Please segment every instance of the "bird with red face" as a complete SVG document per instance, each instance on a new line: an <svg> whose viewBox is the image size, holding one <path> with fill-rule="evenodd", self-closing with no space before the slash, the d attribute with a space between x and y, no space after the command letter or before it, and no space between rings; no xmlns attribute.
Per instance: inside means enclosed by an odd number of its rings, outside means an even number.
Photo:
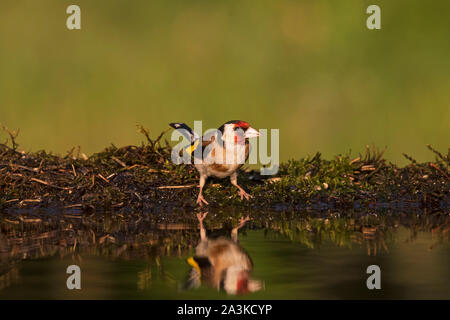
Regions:
<svg viewBox="0 0 450 320"><path fill-rule="evenodd" d="M201 206L208 203L204 198L202 193L205 184L208 177L212 176L220 178L230 177L231 182L238 190L241 200L245 199L247 200L251 197L237 182L238 171L243 165L248 158L250 151L249 139L260 136L259 132L250 126L248 122L237 120L233 120L225 123L216 130L200 138L190 127L183 123L170 123L170 126L178 130L190 139L191 144L186 150L194 156L194 164L200 175L200 190L197 199L197 204Z"/></svg>
<svg viewBox="0 0 450 320"><path fill-rule="evenodd" d="M250 220L249 217L241 218L238 225L231 230L231 240L226 237L212 238L207 237L203 222L208 212L197 214L200 230L200 241L196 248L194 256L187 259L188 264L192 267L188 275L187 279L181 287L184 290L198 287L202 284L221 290L233 295L238 294L246 294L260 290L265 286L263 281L254 279L251 275L253 268L253 263L250 257L239 244L238 239L238 231Z"/></svg>

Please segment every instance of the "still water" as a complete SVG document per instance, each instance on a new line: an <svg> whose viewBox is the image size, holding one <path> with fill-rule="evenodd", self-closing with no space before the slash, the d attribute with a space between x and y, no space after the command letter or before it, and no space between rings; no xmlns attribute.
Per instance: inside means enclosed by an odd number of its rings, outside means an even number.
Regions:
<svg viewBox="0 0 450 320"><path fill-rule="evenodd" d="M450 299L450 216L444 213L368 212L230 212L222 210L204 215L204 242L201 242L201 229L196 213L177 212L160 214L130 212L126 213L109 212L88 214L76 212L18 212L0 213L0 299L271 299L376 299L383 298L406 299ZM369 265L379 265L381 272L381 290L368 290L366 283L368 276L366 270ZM66 272L68 265L79 265L81 272L81 290L68 290L66 283L69 276ZM203 261L216 266L231 259L235 261L216 274L221 283L216 286L206 279L212 268L203 270ZM228 294L226 289L243 275L247 276L245 284L254 289L238 295ZM209 249L198 249L209 244ZM248 215L252 220L242 220Z"/></svg>

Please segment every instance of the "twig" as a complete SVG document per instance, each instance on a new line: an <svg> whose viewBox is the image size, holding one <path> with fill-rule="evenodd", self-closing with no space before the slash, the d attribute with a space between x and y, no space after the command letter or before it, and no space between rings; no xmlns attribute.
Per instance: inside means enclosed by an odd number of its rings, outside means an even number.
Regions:
<svg viewBox="0 0 450 320"><path fill-rule="evenodd" d="M142 165L136 164L134 165L133 165L127 168L127 170L129 170L133 169L137 167L140 167ZM142 167L144 167L143 165Z"/></svg>
<svg viewBox="0 0 450 320"><path fill-rule="evenodd" d="M189 185L184 185L166 186L160 186L156 188L158 189L179 189L188 188L199 187L199 185L197 184L191 184ZM211 184L212 187L217 187L221 186L221 184L215 183L216 184Z"/></svg>
<svg viewBox="0 0 450 320"><path fill-rule="evenodd" d="M154 143L151 139L149 135L149 131L140 124L136 124L137 128L138 128L140 133L144 135L151 146L152 149L154 149Z"/></svg>
<svg viewBox="0 0 450 320"><path fill-rule="evenodd" d="M108 180L117 175L116 173L113 173L109 175L105 178L107 179L108 179Z"/></svg>
<svg viewBox="0 0 450 320"><path fill-rule="evenodd" d="M122 202L119 203L113 204L112 203L111 207L120 207L124 205L124 203Z"/></svg>
<svg viewBox="0 0 450 320"><path fill-rule="evenodd" d="M38 172L41 171L43 164L45 159L42 159L40 162L38 169Z"/></svg>
<svg viewBox="0 0 450 320"><path fill-rule="evenodd" d="M27 202L40 202L43 200L39 199L25 199L21 201L20 204Z"/></svg>
<svg viewBox="0 0 450 320"><path fill-rule="evenodd" d="M39 218L25 218L21 216L19 218L22 222L29 223L39 223L43 221Z"/></svg>
<svg viewBox="0 0 450 320"><path fill-rule="evenodd" d="M105 182L110 183L110 181L108 180L100 174L98 174L99 177L105 181Z"/></svg>
<svg viewBox="0 0 450 320"><path fill-rule="evenodd" d="M161 173L159 172L165 173L169 173L172 171L168 170L158 170L150 168L148 171L150 173Z"/></svg>
<svg viewBox="0 0 450 320"><path fill-rule="evenodd" d="M10 136L12 148L13 151L17 151L16 150L18 146L18 145L15 140L16 139L18 135L20 130L19 129L15 131L10 131L7 127L0 123L1 128Z"/></svg>
<svg viewBox="0 0 450 320"><path fill-rule="evenodd" d="M171 128L167 128L169 129L164 130L157 138L154 142L156 146L156 143L160 144L159 143L160 139L162 138L164 134L168 132L170 129L171 131Z"/></svg>
<svg viewBox="0 0 450 320"><path fill-rule="evenodd" d="M17 224L16 225L20 223L19 221L15 220L10 220L6 218L5 217L3 221L13 224Z"/></svg>
<svg viewBox="0 0 450 320"><path fill-rule="evenodd" d="M430 162L429 165L437 170L444 176L449 180L450 180L449 176L443 171L435 164L432 162Z"/></svg>
<svg viewBox="0 0 450 320"><path fill-rule="evenodd" d="M361 167L361 171L372 171L376 169L373 165L365 165Z"/></svg>
<svg viewBox="0 0 450 320"><path fill-rule="evenodd" d="M82 207L82 204L72 204L74 205L69 205L62 207L66 209L69 208Z"/></svg>
<svg viewBox="0 0 450 320"><path fill-rule="evenodd" d="M126 164L117 158L113 156L112 159L123 167L126 168L127 166Z"/></svg>
<svg viewBox="0 0 450 320"><path fill-rule="evenodd" d="M186 188L199 187L199 185L197 184L191 184L189 185L184 185L168 186L160 186L156 188L158 189L179 189Z"/></svg>
<svg viewBox="0 0 450 320"><path fill-rule="evenodd" d="M71 187L61 187L53 185L45 181L39 179L33 178L29 179L32 181L33 181L46 185L50 187L51 187L63 190L69 190L74 188Z"/></svg>
<svg viewBox="0 0 450 320"><path fill-rule="evenodd" d="M14 170L15 168L19 168L33 172L39 172L39 168L32 168L16 164L12 163L9 163L10 167Z"/></svg>

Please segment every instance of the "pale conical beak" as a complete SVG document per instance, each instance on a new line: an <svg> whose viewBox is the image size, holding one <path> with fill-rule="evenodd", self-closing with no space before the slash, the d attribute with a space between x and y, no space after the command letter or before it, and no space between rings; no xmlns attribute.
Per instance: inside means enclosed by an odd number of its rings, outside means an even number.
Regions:
<svg viewBox="0 0 450 320"><path fill-rule="evenodd" d="M251 127L249 127L245 132L244 137L246 138L250 138L257 137L261 135L258 131Z"/></svg>

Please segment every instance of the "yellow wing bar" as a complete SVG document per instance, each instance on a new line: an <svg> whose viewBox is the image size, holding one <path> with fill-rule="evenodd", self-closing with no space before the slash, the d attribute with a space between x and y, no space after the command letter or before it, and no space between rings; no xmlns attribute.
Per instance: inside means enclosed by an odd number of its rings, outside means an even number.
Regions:
<svg viewBox="0 0 450 320"><path fill-rule="evenodd" d="M201 275L201 270L198 264L194 259L194 257L190 257L187 259L187 263L191 266L196 269L199 275Z"/></svg>
<svg viewBox="0 0 450 320"><path fill-rule="evenodd" d="M193 141L195 142L191 145L187 147L186 148L185 150L190 154L192 154L197 147L199 143L200 140L199 139L195 141Z"/></svg>

